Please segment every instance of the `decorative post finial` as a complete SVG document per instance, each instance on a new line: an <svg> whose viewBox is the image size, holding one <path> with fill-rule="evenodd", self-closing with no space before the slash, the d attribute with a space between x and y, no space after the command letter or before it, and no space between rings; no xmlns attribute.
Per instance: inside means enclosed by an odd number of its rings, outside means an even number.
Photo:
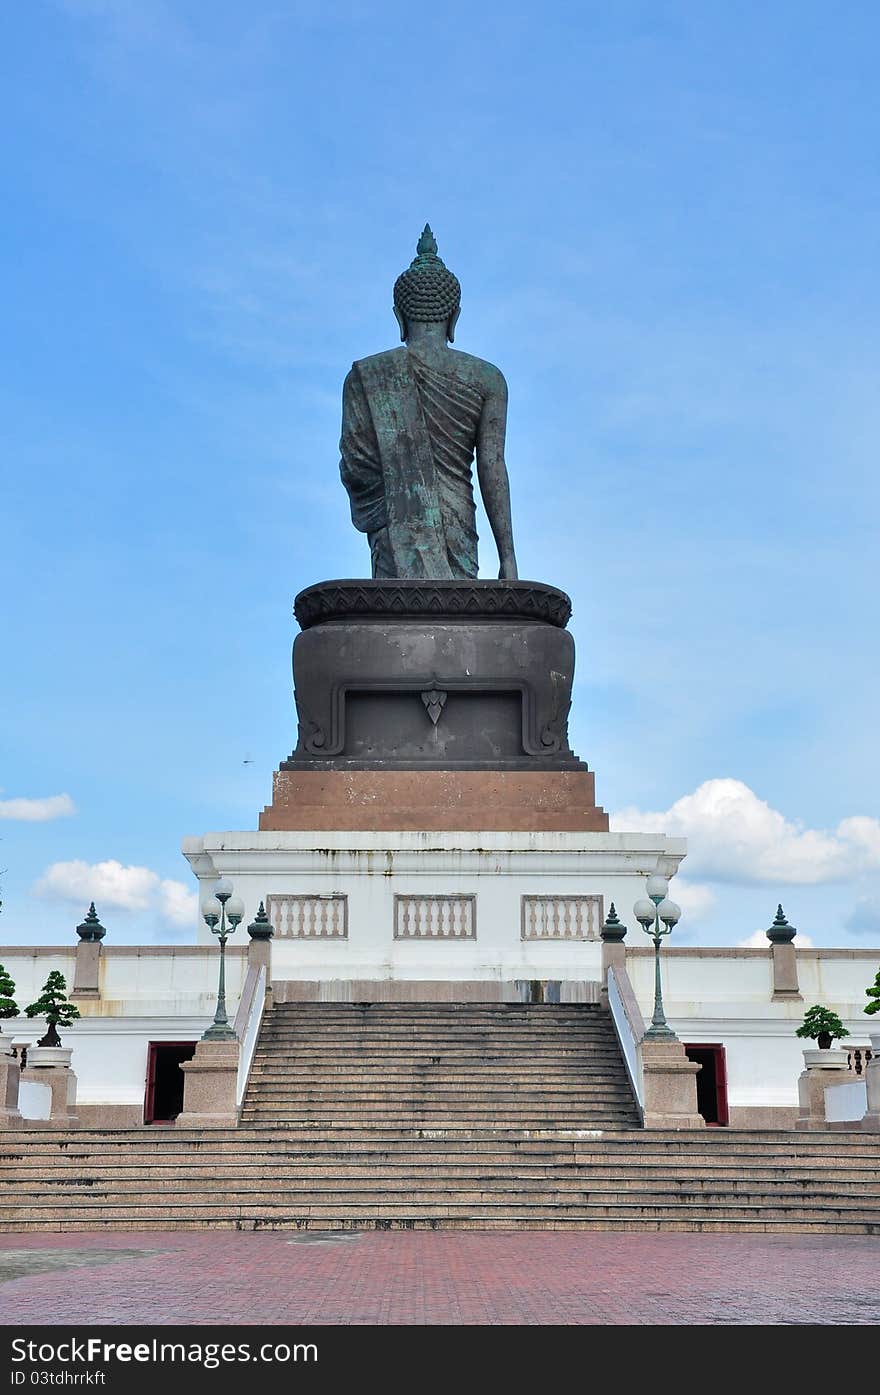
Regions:
<svg viewBox="0 0 880 1395"><path fill-rule="evenodd" d="M106 929L101 925L96 912L95 902L91 902L84 920L76 928L76 932L82 941L100 941L106 934Z"/></svg>
<svg viewBox="0 0 880 1395"><path fill-rule="evenodd" d="M626 926L619 920L614 903L611 902L609 911L605 921L600 930L600 936L603 941L623 941L627 932Z"/></svg>
<svg viewBox="0 0 880 1395"><path fill-rule="evenodd" d="M795 938L796 928L788 922L780 902L777 907L776 915L771 926L766 932L767 937L771 942L780 944L789 943Z"/></svg>
<svg viewBox="0 0 880 1395"><path fill-rule="evenodd" d="M263 901L261 900L255 919L247 926L249 936L253 940L270 940L274 935L274 928L265 910Z"/></svg>

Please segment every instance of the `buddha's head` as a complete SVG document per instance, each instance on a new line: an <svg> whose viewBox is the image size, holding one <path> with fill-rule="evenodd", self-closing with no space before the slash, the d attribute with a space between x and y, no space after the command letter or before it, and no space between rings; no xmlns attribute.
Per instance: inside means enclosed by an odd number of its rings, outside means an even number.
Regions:
<svg viewBox="0 0 880 1395"><path fill-rule="evenodd" d="M460 313L461 288L458 279L445 265L437 254L437 244L430 227L427 223L417 245L417 254L410 267L399 276L394 286L394 313L400 327L402 341L407 341L408 326L414 323L445 323L447 340L453 343L455 327Z"/></svg>

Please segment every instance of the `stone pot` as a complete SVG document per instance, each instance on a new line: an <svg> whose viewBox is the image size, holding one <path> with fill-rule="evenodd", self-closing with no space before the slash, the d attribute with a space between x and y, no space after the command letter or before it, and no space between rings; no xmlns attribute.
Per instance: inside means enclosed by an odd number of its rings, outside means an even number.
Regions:
<svg viewBox="0 0 880 1395"><path fill-rule="evenodd" d="M41 1047L36 1045L29 1048L27 1056L28 1067L44 1067L59 1066L70 1067L73 1048L55 1047Z"/></svg>
<svg viewBox="0 0 880 1395"><path fill-rule="evenodd" d="M842 1049L820 1049L810 1048L803 1051L804 1065L808 1069L848 1070L849 1053Z"/></svg>

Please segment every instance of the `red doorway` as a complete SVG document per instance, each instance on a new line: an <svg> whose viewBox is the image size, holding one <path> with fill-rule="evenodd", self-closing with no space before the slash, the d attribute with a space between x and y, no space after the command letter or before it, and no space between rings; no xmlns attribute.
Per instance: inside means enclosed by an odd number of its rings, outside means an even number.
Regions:
<svg viewBox="0 0 880 1395"><path fill-rule="evenodd" d="M729 1122L727 1095L726 1055L722 1044L685 1044L686 1057L702 1067L696 1078L698 1111L709 1126L727 1126Z"/></svg>
<svg viewBox="0 0 880 1395"><path fill-rule="evenodd" d="M171 1124L183 1108L184 1075L180 1068L181 1062L189 1060L194 1056L196 1041L148 1042L148 1050L144 1115L145 1124Z"/></svg>

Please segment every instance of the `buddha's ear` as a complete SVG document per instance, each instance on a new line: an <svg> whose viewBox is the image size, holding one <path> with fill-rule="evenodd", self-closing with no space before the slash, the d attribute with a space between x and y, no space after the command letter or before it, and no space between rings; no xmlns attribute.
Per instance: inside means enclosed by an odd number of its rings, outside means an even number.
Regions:
<svg viewBox="0 0 880 1395"><path fill-rule="evenodd" d="M460 306L458 306L449 318L447 325L446 337L449 343L454 342L454 331L460 315Z"/></svg>
<svg viewBox="0 0 880 1395"><path fill-rule="evenodd" d="M406 320L401 314L397 306L393 307L395 317L400 328L400 337L402 342L406 342L407 332Z"/></svg>

